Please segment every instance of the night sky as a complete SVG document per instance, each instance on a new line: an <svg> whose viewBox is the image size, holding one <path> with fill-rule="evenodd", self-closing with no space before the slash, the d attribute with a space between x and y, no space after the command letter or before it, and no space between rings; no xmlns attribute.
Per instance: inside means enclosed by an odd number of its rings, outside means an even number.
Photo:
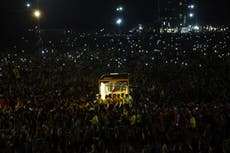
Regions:
<svg viewBox="0 0 230 153"><path fill-rule="evenodd" d="M112 27L113 22L116 15L114 10L119 3L123 4L124 8L125 24L131 27L136 25L139 23L150 25L153 25L157 14L156 9L155 0L128 0L124 1L112 0L40 0L40 6L44 13L42 19L41 23L43 28L55 29L66 28L72 28L78 30L85 30L85 31L97 29L105 27ZM1 24L3 27L1 31L5 33L11 31L22 31L30 27L35 21L31 15L30 10L25 7L26 1L22 0L6 0L1 6ZM223 25L230 25L230 11L229 6L227 0L200 0L199 7L199 22L204 25L204 24ZM33 7L34 7L36 0L31 1Z"/></svg>

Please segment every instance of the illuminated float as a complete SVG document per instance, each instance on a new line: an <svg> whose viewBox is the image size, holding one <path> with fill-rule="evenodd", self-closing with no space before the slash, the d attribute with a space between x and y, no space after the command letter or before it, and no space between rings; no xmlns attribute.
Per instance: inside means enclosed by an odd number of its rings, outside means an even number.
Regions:
<svg viewBox="0 0 230 153"><path fill-rule="evenodd" d="M110 74L105 74L100 77L98 81L99 83L99 94L103 100L107 97L105 96L121 95L119 96L125 95L129 95L129 74L127 73L108 73Z"/></svg>

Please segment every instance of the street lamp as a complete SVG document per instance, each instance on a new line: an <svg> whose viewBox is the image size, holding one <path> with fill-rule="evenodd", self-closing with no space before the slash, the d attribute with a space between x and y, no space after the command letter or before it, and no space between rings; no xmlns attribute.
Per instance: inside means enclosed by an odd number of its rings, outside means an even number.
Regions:
<svg viewBox="0 0 230 153"><path fill-rule="evenodd" d="M33 15L36 19L37 21L37 23L35 27L35 31L37 35L38 38L39 50L43 48L43 42L40 31L40 19L42 15L41 11L38 9L37 9L33 11ZM43 55L43 52L42 53Z"/></svg>

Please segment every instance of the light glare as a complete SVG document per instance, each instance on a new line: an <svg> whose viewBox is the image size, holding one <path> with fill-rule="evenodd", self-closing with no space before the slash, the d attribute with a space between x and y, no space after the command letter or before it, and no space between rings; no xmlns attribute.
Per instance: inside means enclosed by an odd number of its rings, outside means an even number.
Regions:
<svg viewBox="0 0 230 153"><path fill-rule="evenodd" d="M123 7L121 6L120 6L115 9L119 12L123 11Z"/></svg>
<svg viewBox="0 0 230 153"><path fill-rule="evenodd" d="M192 5L190 5L190 8L193 9L195 7L192 3Z"/></svg>
<svg viewBox="0 0 230 153"><path fill-rule="evenodd" d="M141 30L143 30L143 27L140 23L138 29Z"/></svg>
<svg viewBox="0 0 230 153"><path fill-rule="evenodd" d="M31 6L31 4L30 3L26 3L26 7L30 8Z"/></svg>
<svg viewBox="0 0 230 153"><path fill-rule="evenodd" d="M119 26L122 22L123 22L121 18L118 18L116 22Z"/></svg>
<svg viewBox="0 0 230 153"><path fill-rule="evenodd" d="M195 25L197 26L194 26L195 31L196 30L199 30L199 26Z"/></svg>
<svg viewBox="0 0 230 153"><path fill-rule="evenodd" d="M34 15L36 18L40 18L41 14L42 13L38 10L36 10L34 11Z"/></svg>

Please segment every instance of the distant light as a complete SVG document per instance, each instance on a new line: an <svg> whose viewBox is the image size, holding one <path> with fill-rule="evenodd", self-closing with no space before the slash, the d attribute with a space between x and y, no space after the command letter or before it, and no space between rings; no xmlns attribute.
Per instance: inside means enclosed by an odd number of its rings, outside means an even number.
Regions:
<svg viewBox="0 0 230 153"><path fill-rule="evenodd" d="M120 6L116 8L116 11L120 12L123 11L123 7L121 6Z"/></svg>
<svg viewBox="0 0 230 153"><path fill-rule="evenodd" d="M122 25L123 20L120 18L119 17L116 21L116 24L120 25L121 23Z"/></svg>
<svg viewBox="0 0 230 153"><path fill-rule="evenodd" d="M189 17L193 18L191 17L194 17L194 15L195 14L191 13L190 12Z"/></svg>
<svg viewBox="0 0 230 153"><path fill-rule="evenodd" d="M45 50L42 50L41 53L44 54L45 54Z"/></svg>
<svg viewBox="0 0 230 153"><path fill-rule="evenodd" d="M140 23L138 29L141 30L143 30L143 27Z"/></svg>
<svg viewBox="0 0 230 153"><path fill-rule="evenodd" d="M196 30L199 30L200 29L199 26L195 25L197 26L194 26L195 31Z"/></svg>
<svg viewBox="0 0 230 153"><path fill-rule="evenodd" d="M31 6L31 4L27 2L26 5L26 7L30 8Z"/></svg>
<svg viewBox="0 0 230 153"><path fill-rule="evenodd" d="M194 6L196 5L192 4L188 6L188 8L193 9L196 7Z"/></svg>
<svg viewBox="0 0 230 153"><path fill-rule="evenodd" d="M35 10L34 13L33 13L36 18L40 18L41 14L40 10Z"/></svg>

